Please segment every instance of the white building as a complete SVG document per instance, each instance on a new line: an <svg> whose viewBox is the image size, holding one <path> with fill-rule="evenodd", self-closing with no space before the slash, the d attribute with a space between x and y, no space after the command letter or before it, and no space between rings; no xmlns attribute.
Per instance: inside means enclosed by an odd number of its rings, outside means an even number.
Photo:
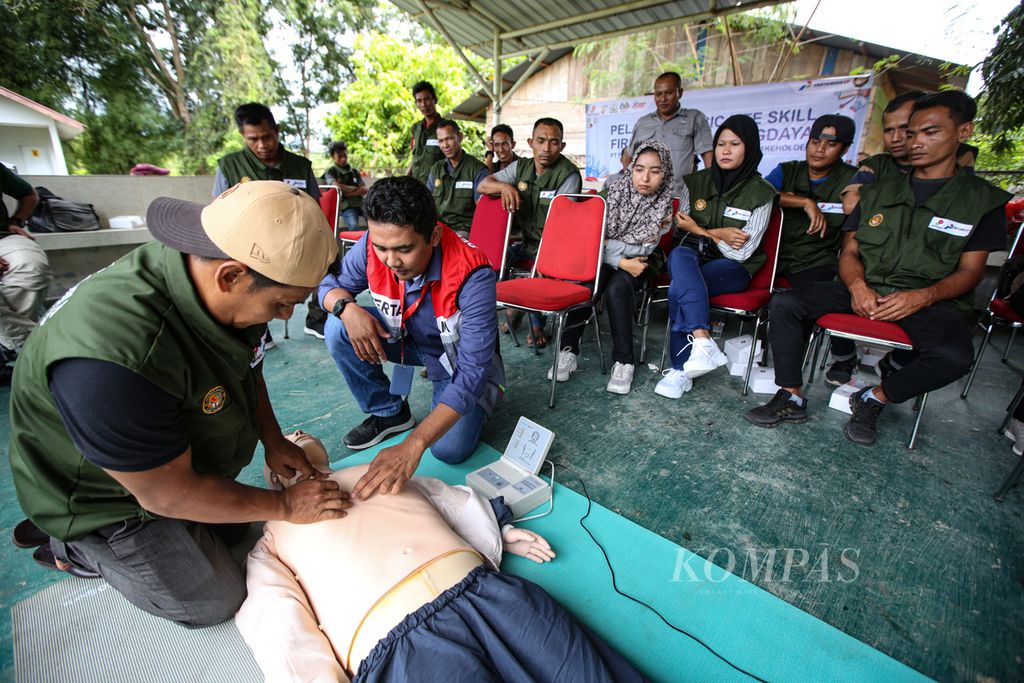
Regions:
<svg viewBox="0 0 1024 683"><path fill-rule="evenodd" d="M60 140L71 140L86 129L82 123L5 88L0 87L0 162L16 171L20 175L69 175Z"/></svg>

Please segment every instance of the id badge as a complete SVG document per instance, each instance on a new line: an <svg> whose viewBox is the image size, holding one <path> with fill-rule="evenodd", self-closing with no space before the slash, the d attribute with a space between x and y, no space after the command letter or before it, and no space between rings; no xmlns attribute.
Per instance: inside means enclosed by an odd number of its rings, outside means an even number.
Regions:
<svg viewBox="0 0 1024 683"><path fill-rule="evenodd" d="M393 369L391 377L390 391L391 395L404 396L410 395L414 374L414 370L413 366L406 366L402 364L396 364Z"/></svg>

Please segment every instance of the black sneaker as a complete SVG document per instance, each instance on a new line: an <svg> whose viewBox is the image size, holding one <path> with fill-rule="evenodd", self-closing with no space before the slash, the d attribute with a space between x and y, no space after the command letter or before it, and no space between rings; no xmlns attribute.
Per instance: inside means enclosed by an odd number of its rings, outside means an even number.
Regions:
<svg viewBox="0 0 1024 683"><path fill-rule="evenodd" d="M887 378L898 370L893 364L891 360L891 352L881 358L877 366L876 372L882 380L884 382Z"/></svg>
<svg viewBox="0 0 1024 683"><path fill-rule="evenodd" d="M865 392L870 391L874 388L869 386L862 389L850 397L850 404L852 415L843 432L847 438L855 443L866 445L872 445L877 440L877 428L876 423L878 416L886 405L876 400L864 398Z"/></svg>
<svg viewBox="0 0 1024 683"><path fill-rule="evenodd" d="M859 363L858 357L855 355L850 358L833 362L825 374L825 382L834 386L841 386L850 382L855 371L857 370Z"/></svg>
<svg viewBox="0 0 1024 683"><path fill-rule="evenodd" d="M324 320L315 321L308 319L306 320L303 330L305 334L309 335L321 340L325 339L324 328L325 323Z"/></svg>
<svg viewBox="0 0 1024 683"><path fill-rule="evenodd" d="M348 433L344 439L344 444L351 449L360 450L368 448L375 445L387 437L411 429L415 424L415 420L412 415L407 401L403 401L401 410L395 416L383 417L371 415L359 425Z"/></svg>
<svg viewBox="0 0 1024 683"><path fill-rule="evenodd" d="M783 389L779 389L772 399L765 405L754 408L743 415L749 422L762 427L773 427L783 422L802 423L807 420L807 398L804 399L803 405L799 405L790 399L791 393Z"/></svg>

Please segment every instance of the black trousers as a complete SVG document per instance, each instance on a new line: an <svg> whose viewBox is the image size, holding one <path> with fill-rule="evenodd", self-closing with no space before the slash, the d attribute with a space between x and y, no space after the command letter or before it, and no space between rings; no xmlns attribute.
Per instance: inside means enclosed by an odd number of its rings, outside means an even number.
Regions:
<svg viewBox="0 0 1024 683"><path fill-rule="evenodd" d="M780 273L788 279L794 288L805 286L814 283L835 281L838 271L838 266L825 264L805 269L795 273L787 271ZM856 343L847 339L833 338L831 348L831 356L835 359L840 359L844 360L856 357ZM807 326L806 334L809 335L813 327L813 322Z"/></svg>
<svg viewBox="0 0 1024 683"><path fill-rule="evenodd" d="M624 270L602 264L599 296L604 296L604 307L608 317L612 342L612 361L635 366L635 359L633 345L633 319L636 294L645 282L644 274L638 279ZM582 324L590 314L590 310L585 308L570 312L566 326L579 323L580 326L566 331L563 335L562 347L571 349L573 353L579 354L580 342L584 329Z"/></svg>
<svg viewBox="0 0 1024 683"><path fill-rule="evenodd" d="M915 347L914 352L894 353L892 359L903 367L888 377L882 384L886 397L895 404L945 386L963 376L969 371L973 358L972 327L963 314L947 302L940 302L895 322L905 331ZM826 313L852 313L849 290L842 282L818 282L781 293L772 299L770 341L775 362L776 383L782 387L800 387L803 383L801 366L806 342L805 326Z"/></svg>

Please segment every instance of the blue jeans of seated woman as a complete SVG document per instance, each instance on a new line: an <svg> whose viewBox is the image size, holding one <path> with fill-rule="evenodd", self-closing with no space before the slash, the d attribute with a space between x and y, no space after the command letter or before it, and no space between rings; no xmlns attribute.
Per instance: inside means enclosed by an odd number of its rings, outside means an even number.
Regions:
<svg viewBox="0 0 1024 683"><path fill-rule="evenodd" d="M689 247L681 246L673 250L669 256L668 266L671 279L668 296L668 310L671 322L670 331L670 344L671 362L674 369L681 370L685 361L689 358L691 348L687 338L696 329L710 330L708 299L713 296L742 291L749 285L750 275L741 263L727 258L720 258L701 265L697 252Z"/></svg>
<svg viewBox="0 0 1024 683"><path fill-rule="evenodd" d="M329 314L325 326L325 342L329 352L345 379L350 391L364 413L380 416L393 416L401 410L404 398L390 393L390 379L381 366L361 360L356 354L344 326L336 316ZM472 411L463 416L439 439L429 449L437 459L450 464L459 463L471 456L479 442L486 416L484 410L476 404ZM405 347L405 364L415 366L423 365L418 349L411 339L407 339ZM431 411L437 406L445 389L451 382L447 379L433 381ZM389 361L396 363L401 361L400 344L381 340ZM363 307L383 323L385 323L375 308Z"/></svg>

